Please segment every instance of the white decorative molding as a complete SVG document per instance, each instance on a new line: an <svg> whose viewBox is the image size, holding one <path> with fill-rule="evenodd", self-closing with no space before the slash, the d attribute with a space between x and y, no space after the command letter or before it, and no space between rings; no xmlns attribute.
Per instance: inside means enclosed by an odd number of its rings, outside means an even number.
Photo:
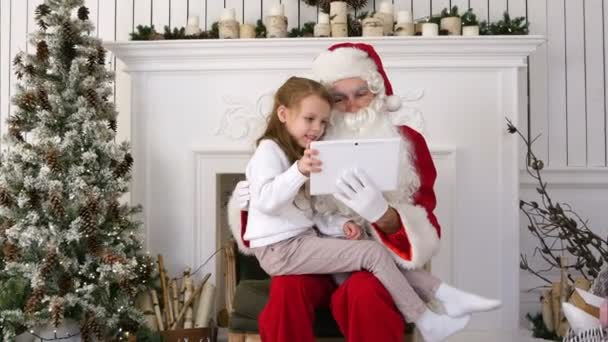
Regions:
<svg viewBox="0 0 608 342"><path fill-rule="evenodd" d="M305 70L309 68L313 57L334 43L346 41L370 43L375 46L382 56L384 65L405 68L439 68L468 67L473 68L526 67L526 57L546 40L541 36L528 35L526 36L489 36L467 37L444 36L432 37L379 37L373 38L351 37L347 39L341 38L257 39L139 41L119 42L104 42L104 45L126 64L128 72L157 71L177 71L200 70L202 65L206 70L274 70L278 68L293 70Z"/></svg>
<svg viewBox="0 0 608 342"><path fill-rule="evenodd" d="M226 95L222 97L223 102L226 107L215 134L225 136L233 140L241 140L253 136L262 129L272 105L273 92L267 92L258 98L255 104L244 98L240 98L233 95Z"/></svg>
<svg viewBox="0 0 608 342"><path fill-rule="evenodd" d="M573 167L569 168L545 168L541 170L541 176L544 182L548 183L549 187L564 188L583 187L608 188L608 168L578 168ZM538 186L538 182L529 175L526 170L520 170L520 182L523 188L530 188Z"/></svg>
<svg viewBox="0 0 608 342"><path fill-rule="evenodd" d="M220 247L218 232L220 219L219 212L218 176L222 174L240 174L244 172L245 167L251 156L251 151L240 149L210 148L209 147L194 150L194 167L195 183L193 187L194 193L194 227L192 239L193 243L191 247L194 252L192 265L198 265ZM201 269L205 273L211 273L211 281L217 285L216 263L210 262Z"/></svg>
<svg viewBox="0 0 608 342"><path fill-rule="evenodd" d="M455 284L455 277L454 273L458 266L455 261L454 254L454 238L458 233L458 226L455 221L456 201L458 197L456 191L457 159L456 149L451 147L439 146L430 146L429 148L437 170L437 178L435 186L435 191L437 199L437 207L434 214L441 219L440 224L442 233L439 253L433 257L431 264L432 273L437 276L445 282L451 284Z"/></svg>

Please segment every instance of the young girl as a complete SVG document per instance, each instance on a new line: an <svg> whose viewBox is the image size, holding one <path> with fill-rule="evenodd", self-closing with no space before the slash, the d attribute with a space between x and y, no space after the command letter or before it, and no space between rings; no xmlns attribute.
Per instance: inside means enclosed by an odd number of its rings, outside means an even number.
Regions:
<svg viewBox="0 0 608 342"><path fill-rule="evenodd" d="M246 176L249 182L250 200L248 221L245 235L261 266L271 276L294 274L329 274L367 270L375 275L391 295L398 310L410 321L415 322L426 341L439 341L464 328L471 316L454 317L437 314L429 310L397 267L389 252L379 243L369 240L357 240L361 235L361 227L346 219L338 216L315 215L310 202L303 189L311 172L321 171L321 163L314 157L317 152L308 148L310 142L318 140L323 136L330 115L332 98L322 84L303 78L291 77L280 87L275 95L273 110L266 131L258 141L258 146L246 169ZM348 240L317 237L313 225L326 235L337 235L342 231ZM417 286L424 288L425 283L422 279Z"/></svg>

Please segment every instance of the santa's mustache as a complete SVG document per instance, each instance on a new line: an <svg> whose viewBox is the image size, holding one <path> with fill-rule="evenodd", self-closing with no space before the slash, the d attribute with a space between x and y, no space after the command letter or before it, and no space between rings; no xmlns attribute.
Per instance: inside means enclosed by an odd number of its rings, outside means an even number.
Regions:
<svg viewBox="0 0 608 342"><path fill-rule="evenodd" d="M337 110L333 110L330 120L330 125L336 129L348 129L354 131L358 131L370 127L378 118L379 114L386 112L384 102L379 98L375 98L368 106L355 112L345 112Z"/></svg>

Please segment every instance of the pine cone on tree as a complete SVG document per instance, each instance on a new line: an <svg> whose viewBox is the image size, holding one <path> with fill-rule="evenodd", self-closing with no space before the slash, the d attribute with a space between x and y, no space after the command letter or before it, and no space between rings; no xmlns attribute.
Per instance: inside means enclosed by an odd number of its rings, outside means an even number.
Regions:
<svg viewBox="0 0 608 342"><path fill-rule="evenodd" d="M18 96L17 104L19 107L25 111L30 112L34 111L36 109L37 101L37 95L32 92L26 92L26 93L19 97Z"/></svg>
<svg viewBox="0 0 608 342"><path fill-rule="evenodd" d="M37 92L38 98L40 105L43 110L51 111L52 109L51 105L48 98L48 94L46 90L41 88L39 88Z"/></svg>
<svg viewBox="0 0 608 342"><path fill-rule="evenodd" d="M19 248L15 245L9 242L5 242L2 247L2 252L6 261L9 262L17 261L18 260L20 255L19 250Z"/></svg>
<svg viewBox="0 0 608 342"><path fill-rule="evenodd" d="M95 69L95 67L97 64L97 60L95 55L90 55L87 59L87 68L90 73L94 73Z"/></svg>
<svg viewBox="0 0 608 342"><path fill-rule="evenodd" d="M47 62L49 57L49 49L47 44L44 40L37 42L36 58L41 62Z"/></svg>
<svg viewBox="0 0 608 342"><path fill-rule="evenodd" d="M82 220L82 231L86 234L90 236L94 233L97 225L96 220L98 212L98 203L96 199L90 198L87 202L85 206L81 208L80 212L80 216Z"/></svg>
<svg viewBox="0 0 608 342"><path fill-rule="evenodd" d="M59 154L59 152L55 149L51 148L46 152L45 156L46 162L49 166L49 167L53 172L57 172L60 171Z"/></svg>
<svg viewBox="0 0 608 342"><path fill-rule="evenodd" d="M55 297L51 302L51 322L55 328L59 326L62 322L64 318L64 300L61 298Z"/></svg>
<svg viewBox="0 0 608 342"><path fill-rule="evenodd" d="M37 311L44 296L44 292L42 288L36 288L31 294L26 303L24 312L27 314L32 314Z"/></svg>
<svg viewBox="0 0 608 342"><path fill-rule="evenodd" d="M76 34L74 31L74 27L70 21L66 21L62 24L61 29L61 33L66 42L73 43L75 42Z"/></svg>
<svg viewBox="0 0 608 342"><path fill-rule="evenodd" d="M78 18L83 21L84 21L89 19L89 9L87 8L88 7L82 6L78 9Z"/></svg>
<svg viewBox="0 0 608 342"><path fill-rule="evenodd" d="M53 251L49 251L46 256L40 270L40 274L44 277L45 277L52 271L58 260L57 252Z"/></svg>
<svg viewBox="0 0 608 342"><path fill-rule="evenodd" d="M63 218L65 214L65 210L62 204L62 198L61 193L55 191L50 194L50 199L51 209L55 216L59 218Z"/></svg>
<svg viewBox="0 0 608 342"><path fill-rule="evenodd" d="M92 336L96 336L99 340L103 340L104 337L102 332L102 327L91 312L87 312L81 322L80 331L83 342L89 341L93 341Z"/></svg>
<svg viewBox="0 0 608 342"><path fill-rule="evenodd" d="M9 192L6 188L0 188L0 205L4 206L5 207L10 207L13 203L13 199Z"/></svg>
<svg viewBox="0 0 608 342"><path fill-rule="evenodd" d="M128 154L125 154L124 160L119 164L115 171L115 175L118 177L122 177L126 175L131 169L133 163L133 159L130 153L126 153Z"/></svg>
<svg viewBox="0 0 608 342"><path fill-rule="evenodd" d="M116 133L117 131L117 120L113 119L112 119L108 121L108 127L113 131Z"/></svg>
<svg viewBox="0 0 608 342"><path fill-rule="evenodd" d="M88 89L86 92L85 97L90 106L96 108L98 107L99 103L98 99L97 94L94 89Z"/></svg>
<svg viewBox="0 0 608 342"><path fill-rule="evenodd" d="M101 45L98 45L96 49L97 49L97 63L100 65L105 65L106 51Z"/></svg>

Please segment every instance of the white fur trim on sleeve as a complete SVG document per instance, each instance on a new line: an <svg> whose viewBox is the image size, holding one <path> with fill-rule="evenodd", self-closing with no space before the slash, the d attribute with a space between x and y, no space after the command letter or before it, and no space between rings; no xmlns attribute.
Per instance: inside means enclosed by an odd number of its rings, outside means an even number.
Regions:
<svg viewBox="0 0 608 342"><path fill-rule="evenodd" d="M254 254L252 250L244 245L241 236L241 209L238 203L237 198L234 193L233 193L229 200L227 208L227 214L228 224L231 232L234 238L237 243L239 251L246 255L252 255Z"/></svg>
<svg viewBox="0 0 608 342"><path fill-rule="evenodd" d="M423 207L404 204L394 206L399 214L411 247L411 260L407 260L392 251L388 249L391 253L399 266L405 269L416 269L421 268L438 252L440 239L435 228L428 219L426 211ZM379 242L383 243L376 230L372 227L372 237Z"/></svg>

